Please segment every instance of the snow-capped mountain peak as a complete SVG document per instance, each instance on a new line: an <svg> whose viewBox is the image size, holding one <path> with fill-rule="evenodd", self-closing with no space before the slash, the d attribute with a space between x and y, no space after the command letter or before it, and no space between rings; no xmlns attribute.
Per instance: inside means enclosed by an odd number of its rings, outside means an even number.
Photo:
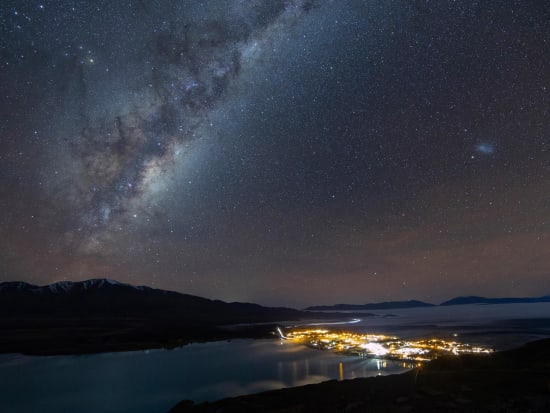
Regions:
<svg viewBox="0 0 550 413"><path fill-rule="evenodd" d="M74 284L75 283L73 283L69 281L61 281L53 284L48 285L47 287L51 292L56 293L69 292L72 288Z"/></svg>

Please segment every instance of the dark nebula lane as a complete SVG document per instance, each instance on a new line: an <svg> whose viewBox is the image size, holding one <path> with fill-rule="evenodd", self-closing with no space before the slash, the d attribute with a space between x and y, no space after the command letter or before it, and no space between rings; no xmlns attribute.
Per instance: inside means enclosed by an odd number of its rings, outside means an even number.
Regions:
<svg viewBox="0 0 550 413"><path fill-rule="evenodd" d="M550 8L545 2L499 3L400 1L384 2L314 0L238 1L5 1L0 6L0 270L2 280L22 280L36 283L104 277L215 298L302 307L310 304L415 299L437 302L458 295L539 295L550 290L550 137Z"/></svg>

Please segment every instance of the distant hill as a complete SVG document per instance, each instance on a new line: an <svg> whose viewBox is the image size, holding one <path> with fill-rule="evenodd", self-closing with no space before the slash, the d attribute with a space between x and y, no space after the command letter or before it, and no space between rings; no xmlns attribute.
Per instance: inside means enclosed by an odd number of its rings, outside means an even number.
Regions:
<svg viewBox="0 0 550 413"><path fill-rule="evenodd" d="M124 351L163 347L176 347L195 341L207 341L246 337L270 337L276 322L288 320L311 319L321 315L288 308L272 308L249 303L231 303L146 287L138 287L104 279L94 279L80 282L60 282L45 286L38 286L22 282L0 282L0 353L51 354L74 354L113 351Z"/></svg>
<svg viewBox="0 0 550 413"><path fill-rule="evenodd" d="M38 286L23 282L0 282L0 353L53 354L73 354L132 350L163 347L173 347L196 341L206 341L248 337L271 337L277 322L307 319L336 319L371 316L363 311L423 307L432 307L432 304L414 300L357 305L314 306L304 311L281 307L266 307L252 303L226 302L181 293L125 284L105 279L93 279L79 282L60 282L45 286ZM441 304L442 305L550 302L550 296L535 298L508 298L458 297ZM361 311L361 315L349 313L353 311Z"/></svg>
<svg viewBox="0 0 550 413"><path fill-rule="evenodd" d="M185 320L194 323L214 322L218 324L224 324L242 322L258 322L299 319L307 314L298 310L280 307L274 308L248 303L229 303L218 300L212 300L196 296L141 286L134 286L107 279L92 279L79 282L60 282L45 286L38 286L22 282L8 282L0 283L0 316L44 318L55 317L66 317L93 318L98 317L121 318L156 318Z"/></svg>
<svg viewBox="0 0 550 413"><path fill-rule="evenodd" d="M438 305L428 303L416 300L409 300L407 301L395 301L375 303L365 304L342 304L314 306L308 307L303 310L307 311L353 311L378 310L412 308L425 307L434 307ZM550 302L550 296L518 298L489 298L477 296L465 296L461 297L456 297L439 304L439 306L465 305L468 304L501 304L524 303L531 303Z"/></svg>
<svg viewBox="0 0 550 413"><path fill-rule="evenodd" d="M316 306L308 307L304 310L311 311L351 311L374 310L397 309L401 308L432 307L436 305L416 300L409 300L407 301L398 301L374 303L358 305L350 304L340 304L325 306Z"/></svg>
<svg viewBox="0 0 550 413"><path fill-rule="evenodd" d="M535 297L519 298L490 298L475 296L465 296L463 297L457 297L450 300L444 302L439 305L444 306L461 305L470 304L500 304L523 303L529 303L550 302L550 296Z"/></svg>

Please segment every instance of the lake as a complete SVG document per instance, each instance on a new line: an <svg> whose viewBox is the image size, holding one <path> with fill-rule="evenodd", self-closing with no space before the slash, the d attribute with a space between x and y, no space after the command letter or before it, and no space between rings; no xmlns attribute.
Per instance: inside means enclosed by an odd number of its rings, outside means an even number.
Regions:
<svg viewBox="0 0 550 413"><path fill-rule="evenodd" d="M274 389L321 382L331 379L345 379L403 372L407 370L401 363L343 356L274 339L270 340L240 340L192 344L175 350L157 350L75 356L34 357L10 354L0 356L0 411L14 413L164 413L182 399L204 401ZM536 339L550 336L550 303L528 304L472 305L373 311L377 316L365 317L355 324L326 326L330 328L343 328L362 333L385 333L402 337L453 336L464 342L489 345L499 349L509 348Z"/></svg>
<svg viewBox="0 0 550 413"><path fill-rule="evenodd" d="M16 355L0 355L0 406L2 412L19 413L51 412L106 413L164 413L182 399L204 401L274 389L321 382L332 379L364 377L382 374L398 373L406 370L401 363L339 356L330 352L314 350L306 347L274 339L270 340L240 340L195 344L172 350L157 350L75 356L59 356L35 357Z"/></svg>

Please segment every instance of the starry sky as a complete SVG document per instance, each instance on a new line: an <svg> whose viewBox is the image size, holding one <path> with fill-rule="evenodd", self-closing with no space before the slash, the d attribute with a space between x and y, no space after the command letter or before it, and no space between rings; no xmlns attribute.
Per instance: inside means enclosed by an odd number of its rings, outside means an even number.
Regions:
<svg viewBox="0 0 550 413"><path fill-rule="evenodd" d="M414 299L437 303L457 295L530 296L550 294L550 3L544 1L310 0L46 1L2 0L0 14L0 281L21 280L42 285L56 281L107 278L225 300L300 307L314 304L353 303Z"/></svg>

